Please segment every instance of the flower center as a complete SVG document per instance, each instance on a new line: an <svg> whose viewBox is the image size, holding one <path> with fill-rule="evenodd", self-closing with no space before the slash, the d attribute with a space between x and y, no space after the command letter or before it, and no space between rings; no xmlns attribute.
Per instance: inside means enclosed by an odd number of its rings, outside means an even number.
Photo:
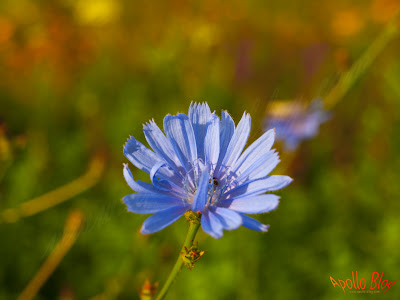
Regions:
<svg viewBox="0 0 400 300"><path fill-rule="evenodd" d="M208 169L210 170L208 182L206 207L216 204L222 197L226 192L237 186L237 183L235 179L237 176L232 172L230 172L230 167L225 167L216 174L215 170L213 165L208 165ZM196 161L192 163L192 169L183 176L184 177L183 186L185 191L186 197L185 201L192 204L195 195L198 188L201 174L200 170L204 168L204 163L200 158Z"/></svg>

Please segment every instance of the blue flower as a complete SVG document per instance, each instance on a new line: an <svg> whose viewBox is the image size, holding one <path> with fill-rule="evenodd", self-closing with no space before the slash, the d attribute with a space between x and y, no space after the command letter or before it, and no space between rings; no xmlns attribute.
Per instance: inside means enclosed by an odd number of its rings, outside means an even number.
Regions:
<svg viewBox="0 0 400 300"><path fill-rule="evenodd" d="M298 102L280 103L271 109L266 119L265 125L266 129L275 128L277 140L283 141L285 149L289 151L294 151L303 140L311 139L318 134L320 124L325 122L330 119L331 115L330 113L323 110L323 102L319 99L315 99L308 107L304 107Z"/></svg>
<svg viewBox="0 0 400 300"><path fill-rule="evenodd" d="M245 113L236 128L233 120L226 111L222 111L221 120L216 114L211 112L207 104L191 103L188 114L167 115L164 119L164 134L153 120L143 125L144 135L153 152L131 136L124 147L124 154L133 165L149 174L152 184L140 181L135 181L127 165L124 165L123 173L128 184L136 193L125 196L123 200L130 212L141 214L154 214L145 220L141 229L142 234L149 234L160 230L173 223L188 211L201 212L201 225L204 231L216 239L222 237L224 230L232 230L242 226L258 231L265 232L269 227L246 215L264 213L274 210L278 204L278 196L264 193L284 188L293 180L289 177L277 175L267 176L279 162L278 154L272 148L275 134L274 130L269 130L253 143L242 153L250 133L251 120L249 114Z"/></svg>

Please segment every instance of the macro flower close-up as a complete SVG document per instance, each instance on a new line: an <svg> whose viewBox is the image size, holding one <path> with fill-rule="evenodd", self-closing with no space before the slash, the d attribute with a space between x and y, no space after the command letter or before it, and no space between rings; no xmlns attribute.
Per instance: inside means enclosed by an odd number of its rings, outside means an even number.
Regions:
<svg viewBox="0 0 400 300"><path fill-rule="evenodd" d="M349 300L349 294L374 294L373 298L400 299L400 217L400 158L400 0L340 1L229 1L184 1L162 2L119 0L0 0L0 300L52 300L56 299L125 300L278 300L297 299Z"/></svg>
<svg viewBox="0 0 400 300"><path fill-rule="evenodd" d="M266 132L243 151L250 133L251 117L245 112L236 127L232 118L226 111L222 111L220 119L206 104L191 103L188 114L166 115L163 124L165 135L153 120L143 126L144 134L151 150L131 136L124 147L124 154L133 165L149 174L152 184L140 181L135 181L129 168L125 163L123 171L126 181L135 192L122 198L129 212L141 214L153 214L143 222L141 233L147 234L159 231L177 220L187 211L200 212L202 230L215 238L221 238L224 230L232 230L242 226L258 231L264 232L268 230L268 226L246 215L265 213L277 209L279 197L268 192L278 190L286 186L293 180L289 177L282 175L267 176L279 162L279 155L271 148L274 142L275 132L273 128Z"/></svg>

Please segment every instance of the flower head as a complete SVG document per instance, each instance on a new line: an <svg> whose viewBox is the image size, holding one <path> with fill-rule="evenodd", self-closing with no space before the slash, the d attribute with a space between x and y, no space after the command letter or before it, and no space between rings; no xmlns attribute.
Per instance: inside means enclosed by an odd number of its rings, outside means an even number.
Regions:
<svg viewBox="0 0 400 300"><path fill-rule="evenodd" d="M276 132L276 138L283 141L285 149L289 151L294 151L303 140L311 139L318 134L320 124L325 122L330 119L330 113L323 110L323 104L320 99L316 99L307 107L303 106L301 103L297 102L283 103L279 103L272 108L267 116L265 124L267 129L271 128L275 128Z"/></svg>
<svg viewBox="0 0 400 300"><path fill-rule="evenodd" d="M124 154L136 167L150 174L152 184L140 181L135 181L126 163L123 172L128 184L136 193L125 196L123 200L130 212L153 215L146 219L141 229L143 235L159 231L177 220L187 211L201 212L201 225L204 231L216 239L222 237L224 230L233 230L242 225L250 229L265 232L269 227L246 215L264 213L274 210L278 204L278 196L264 193L283 188L293 180L289 177L277 175L267 176L279 162L278 154L272 148L275 134L274 130L269 130L253 143L242 153L250 133L251 118L246 112L236 127L231 117L226 111L222 111L221 119L205 104L191 103L188 114L167 115L164 119L164 134L153 120L143 125L143 129L146 139L153 152L131 136L124 147Z"/></svg>

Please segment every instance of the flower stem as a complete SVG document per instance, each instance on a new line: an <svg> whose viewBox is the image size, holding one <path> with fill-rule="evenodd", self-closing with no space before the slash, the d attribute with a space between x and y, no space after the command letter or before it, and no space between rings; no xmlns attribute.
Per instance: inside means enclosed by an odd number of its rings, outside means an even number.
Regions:
<svg viewBox="0 0 400 300"><path fill-rule="evenodd" d="M195 213L191 211L187 213L186 212L185 216L189 222L189 226L187 234L183 245L177 260L167 279L155 300L163 300L166 295L170 287L174 281L177 275L181 269L183 264L182 255L180 254L185 253L185 249L191 248L194 242L194 239L200 226L200 216Z"/></svg>
<svg viewBox="0 0 400 300"><path fill-rule="evenodd" d="M17 300L29 300L34 298L40 289L44 284L60 263L64 257L73 245L78 237L79 231L82 225L84 217L81 211L73 211L69 216L65 224L64 229L64 233L60 241L56 246L53 251L43 264L29 283L25 288L20 295Z"/></svg>

